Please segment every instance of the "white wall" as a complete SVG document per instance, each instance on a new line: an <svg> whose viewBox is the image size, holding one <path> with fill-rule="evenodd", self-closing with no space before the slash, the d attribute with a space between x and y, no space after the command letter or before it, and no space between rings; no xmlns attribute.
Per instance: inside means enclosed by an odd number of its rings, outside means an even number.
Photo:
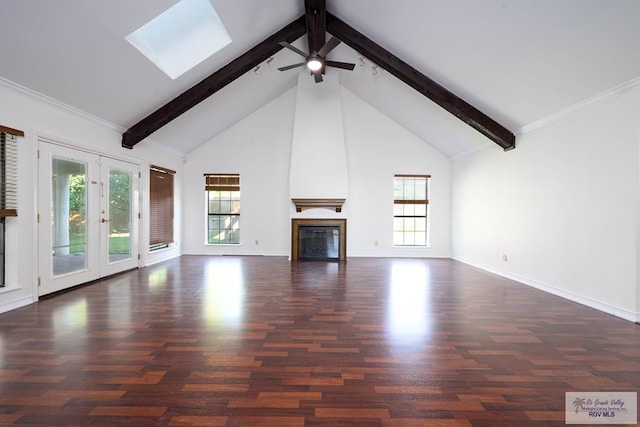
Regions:
<svg viewBox="0 0 640 427"><path fill-rule="evenodd" d="M343 122L343 115L338 71L329 69L320 85L305 72L299 73L296 94L295 114L291 150L290 173L290 199L307 198L315 199L329 198L344 199L348 198L348 182Z"/></svg>
<svg viewBox="0 0 640 427"><path fill-rule="evenodd" d="M343 88L342 94L349 180L348 253L353 256L450 257L451 162L444 154L350 92ZM392 247L393 214L393 174L424 174L431 175L429 191L429 246L425 248L407 247Z"/></svg>
<svg viewBox="0 0 640 427"><path fill-rule="evenodd" d="M640 89L636 88L575 111L559 120L518 137L516 149L506 153L493 146L453 160L452 228L452 251L455 258L630 320L636 320L639 312L638 279L638 214L640 119Z"/></svg>
<svg viewBox="0 0 640 427"><path fill-rule="evenodd" d="M6 286L0 290L0 313L22 306L37 300L37 182L37 140L42 137L61 143L77 147L140 164L143 175L141 182L143 198L142 242L148 241L147 221L148 191L148 165L154 163L177 170L180 179L182 164L179 156L161 149L149 142L143 142L131 150L121 148L121 131L47 99L24 90L5 81L0 81L0 124L25 131L25 137L19 140L18 217L9 219L7 230L7 254L8 268ZM179 245L168 251L151 255L142 250L143 262L148 264L163 258L180 255ZM180 227L177 221L176 238L180 239ZM177 213L178 221L181 214L178 206ZM177 198L181 197L178 184ZM149 247L141 242L141 248Z"/></svg>
<svg viewBox="0 0 640 427"><path fill-rule="evenodd" d="M289 214L289 163L295 101L295 90L290 90L284 94L188 154L186 158L184 177L184 246L184 254L244 254L287 255L290 223ZM241 197L240 245L206 245L206 201L203 175L207 173L240 173Z"/></svg>
<svg viewBox="0 0 640 427"><path fill-rule="evenodd" d="M347 256L423 256L450 257L450 201L451 167L449 159L440 152L342 87L341 94L349 184L347 200L340 214L326 209L311 209L296 214L289 192L289 176L296 92L295 88L289 91L189 154L185 166L184 233L184 252L192 254L236 254L289 255L291 218L347 218ZM396 248L392 247L393 177L395 173L431 174L430 219L430 248ZM242 198L241 239L240 245L205 245L206 213L203 173L240 173Z"/></svg>

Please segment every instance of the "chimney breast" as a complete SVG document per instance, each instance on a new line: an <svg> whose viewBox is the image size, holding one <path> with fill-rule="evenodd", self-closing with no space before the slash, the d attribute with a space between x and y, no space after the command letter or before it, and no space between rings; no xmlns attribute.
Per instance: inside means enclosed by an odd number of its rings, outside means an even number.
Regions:
<svg viewBox="0 0 640 427"><path fill-rule="evenodd" d="M333 70L328 70L323 82L316 84L308 72L300 72L298 79L291 158L290 175L290 195L292 199L347 199L348 181L342 110L338 73Z"/></svg>

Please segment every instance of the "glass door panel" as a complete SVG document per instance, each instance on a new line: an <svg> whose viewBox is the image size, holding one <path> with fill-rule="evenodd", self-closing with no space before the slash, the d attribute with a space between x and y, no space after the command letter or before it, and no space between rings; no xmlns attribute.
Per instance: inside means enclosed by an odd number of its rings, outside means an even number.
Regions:
<svg viewBox="0 0 640 427"><path fill-rule="evenodd" d="M53 275L56 276L86 269L88 249L87 244L87 163L78 161L58 158L53 158L51 180L52 209L51 216L52 240L51 244L52 264Z"/></svg>
<svg viewBox="0 0 640 427"><path fill-rule="evenodd" d="M138 230L139 194L139 169L138 165L105 157L101 157L101 181L102 185L101 204L101 233L104 237L102 245L101 266L101 275L107 275L138 267Z"/></svg>
<svg viewBox="0 0 640 427"><path fill-rule="evenodd" d="M109 169L109 209L108 232L108 260L110 263L129 258L131 257L131 234L132 212L131 188L132 178L131 172L114 169Z"/></svg>

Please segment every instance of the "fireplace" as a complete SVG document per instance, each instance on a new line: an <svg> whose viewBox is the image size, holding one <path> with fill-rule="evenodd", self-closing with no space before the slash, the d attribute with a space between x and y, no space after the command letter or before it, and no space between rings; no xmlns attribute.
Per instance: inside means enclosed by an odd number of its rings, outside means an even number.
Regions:
<svg viewBox="0 0 640 427"><path fill-rule="evenodd" d="M292 245L291 260L346 261L346 219L306 219L292 219Z"/></svg>

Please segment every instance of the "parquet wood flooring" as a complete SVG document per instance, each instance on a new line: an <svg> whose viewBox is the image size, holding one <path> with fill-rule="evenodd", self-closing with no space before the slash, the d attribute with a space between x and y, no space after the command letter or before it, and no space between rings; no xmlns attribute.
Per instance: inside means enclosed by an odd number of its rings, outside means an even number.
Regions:
<svg viewBox="0 0 640 427"><path fill-rule="evenodd" d="M640 326L447 259L394 259L354 258L345 263L293 262L277 257L221 257L188 256L109 278L0 315L0 424L30 425L99 426L120 425L143 426L437 426L564 426L565 391L638 391L640 387Z"/></svg>

